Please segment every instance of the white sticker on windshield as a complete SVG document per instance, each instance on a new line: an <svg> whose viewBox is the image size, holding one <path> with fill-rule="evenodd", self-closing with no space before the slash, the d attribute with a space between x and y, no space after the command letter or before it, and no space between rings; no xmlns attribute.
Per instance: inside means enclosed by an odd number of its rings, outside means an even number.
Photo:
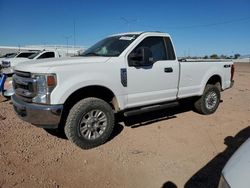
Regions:
<svg viewBox="0 0 250 188"><path fill-rule="evenodd" d="M133 37L123 36L118 39L120 40L134 40L136 38Z"/></svg>

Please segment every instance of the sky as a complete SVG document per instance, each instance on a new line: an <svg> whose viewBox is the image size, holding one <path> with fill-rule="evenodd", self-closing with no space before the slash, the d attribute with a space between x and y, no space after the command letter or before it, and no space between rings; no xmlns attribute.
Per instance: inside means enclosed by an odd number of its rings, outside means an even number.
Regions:
<svg viewBox="0 0 250 188"><path fill-rule="evenodd" d="M143 1L139 0L135 1L103 0L44 0L0 0L0 45L19 46L27 45L54 44L66 45L68 39L68 44L73 45L75 40L75 45L86 46L91 46L99 40L111 34L132 31L162 31L170 34L171 36L178 56L201 56L215 54L219 54L232 55L238 53L242 55L250 54L250 0L211 0L207 1L197 0L157 0Z"/></svg>

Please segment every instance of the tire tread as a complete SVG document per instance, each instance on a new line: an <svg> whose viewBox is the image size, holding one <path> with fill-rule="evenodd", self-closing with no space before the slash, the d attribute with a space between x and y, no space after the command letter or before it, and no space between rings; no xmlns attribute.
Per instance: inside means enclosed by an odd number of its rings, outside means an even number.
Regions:
<svg viewBox="0 0 250 188"><path fill-rule="evenodd" d="M66 122L64 130L66 135L69 140L78 146L83 149L90 149L97 146L104 144L108 139L113 131L114 127L114 122L115 122L114 118L114 114L112 109L110 105L106 102L102 100L97 98L90 97L81 100L74 105L70 111L67 119ZM107 110L108 116L109 116L108 120L109 126L108 125L106 129L108 129L109 130L105 131L102 136L96 139L98 140L92 141L84 141L80 139L76 132L77 127L76 129L77 124L76 120L78 119L79 114L81 114L83 109L83 108L87 108L90 106L98 106L106 110Z"/></svg>

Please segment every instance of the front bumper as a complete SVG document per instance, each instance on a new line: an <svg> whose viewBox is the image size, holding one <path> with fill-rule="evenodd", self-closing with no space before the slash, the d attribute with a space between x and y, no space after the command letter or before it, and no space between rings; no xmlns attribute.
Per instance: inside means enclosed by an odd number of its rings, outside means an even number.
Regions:
<svg viewBox="0 0 250 188"><path fill-rule="evenodd" d="M14 73L14 71L12 67L6 67L2 66L1 72L7 75L13 75Z"/></svg>
<svg viewBox="0 0 250 188"><path fill-rule="evenodd" d="M14 109L19 118L25 121L35 125L42 128L49 128L53 129L58 128L58 125L60 121L63 108L63 105L43 105L25 102L19 99L18 98L17 96L13 95L12 98Z"/></svg>

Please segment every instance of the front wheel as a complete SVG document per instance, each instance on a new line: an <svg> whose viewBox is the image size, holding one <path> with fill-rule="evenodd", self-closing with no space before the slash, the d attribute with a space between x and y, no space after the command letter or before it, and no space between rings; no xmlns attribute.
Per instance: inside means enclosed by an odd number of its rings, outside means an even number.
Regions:
<svg viewBox="0 0 250 188"><path fill-rule="evenodd" d="M205 89L203 95L196 101L195 101L194 105L195 109L198 113L206 115L214 113L217 109L219 105L220 101L220 92L217 86L208 84Z"/></svg>
<svg viewBox="0 0 250 188"><path fill-rule="evenodd" d="M69 113L65 126L65 133L68 139L72 142L78 146L83 149L89 149L100 145L106 142L110 136L113 130L114 126L114 114L112 109L110 105L106 102L100 99L96 98L87 98L81 100L73 106Z"/></svg>

